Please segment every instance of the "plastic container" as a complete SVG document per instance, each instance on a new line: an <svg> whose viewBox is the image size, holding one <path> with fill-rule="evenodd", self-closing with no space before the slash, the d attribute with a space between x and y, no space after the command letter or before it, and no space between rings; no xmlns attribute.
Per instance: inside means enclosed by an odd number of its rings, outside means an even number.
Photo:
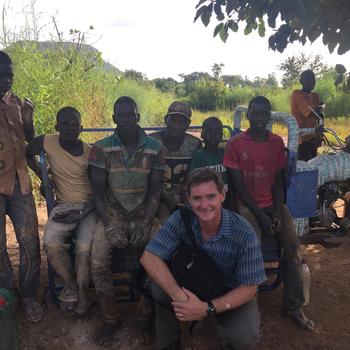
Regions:
<svg viewBox="0 0 350 350"><path fill-rule="evenodd" d="M305 300L303 305L307 305L309 304L310 296L310 270L307 264L306 264L304 260L302 264L303 276L303 286L304 298Z"/></svg>
<svg viewBox="0 0 350 350"><path fill-rule="evenodd" d="M18 350L18 343L17 324L15 312L15 304L13 294L9 291L0 287L0 350Z"/></svg>

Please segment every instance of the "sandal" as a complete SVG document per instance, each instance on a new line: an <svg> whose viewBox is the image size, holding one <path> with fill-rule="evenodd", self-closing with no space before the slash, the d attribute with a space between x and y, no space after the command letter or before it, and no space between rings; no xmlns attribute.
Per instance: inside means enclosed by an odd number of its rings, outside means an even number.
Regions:
<svg viewBox="0 0 350 350"><path fill-rule="evenodd" d="M34 323L40 322L43 318L44 312L42 307L35 299L31 298L25 298L23 299L22 300L22 304L24 311L25 316L28 321Z"/></svg>
<svg viewBox="0 0 350 350"><path fill-rule="evenodd" d="M291 318L295 321L296 321L299 326L304 329L313 332L314 330L315 325L313 320L307 318L302 310L285 310L284 312L286 316L290 317Z"/></svg>

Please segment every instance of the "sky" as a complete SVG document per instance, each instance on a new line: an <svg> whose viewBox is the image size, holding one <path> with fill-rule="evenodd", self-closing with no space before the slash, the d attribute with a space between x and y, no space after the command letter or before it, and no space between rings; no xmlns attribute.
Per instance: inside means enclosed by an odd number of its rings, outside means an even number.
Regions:
<svg viewBox="0 0 350 350"><path fill-rule="evenodd" d="M214 23L206 29L200 20L193 24L197 0L100 0L96 1L82 0L36 0L34 4L39 26L47 24L41 31L42 38L47 39L53 31L50 24L52 15L55 16L59 29L68 38L68 32L71 28L87 31L91 24L95 29L87 36L87 42L102 52L102 58L121 70L132 69L142 72L151 80L157 77L171 77L179 81L179 73L188 74L195 71L210 72L214 63L224 63L223 74L239 74L252 79L257 76L265 77L273 71L280 80L281 76L277 66L289 56L303 52L308 55L322 54L325 63L331 66L341 62L349 69L350 53L340 56L336 53L330 54L320 39L310 45L292 44L282 53L269 50L267 41L268 35L264 38L260 38L257 32L245 36L242 29L237 33L232 32L225 45L218 37L213 38ZM0 0L1 5L5 4L7 11L6 24L8 28L18 30L23 22L23 7L29 12L29 0Z"/></svg>

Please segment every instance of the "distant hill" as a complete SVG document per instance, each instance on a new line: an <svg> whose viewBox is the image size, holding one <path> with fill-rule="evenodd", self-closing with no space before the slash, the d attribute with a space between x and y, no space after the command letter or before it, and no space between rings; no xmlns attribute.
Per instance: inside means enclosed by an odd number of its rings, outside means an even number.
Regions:
<svg viewBox="0 0 350 350"><path fill-rule="evenodd" d="M40 50L49 50L51 49L56 50L60 48L67 49L71 48L76 45L77 44L75 44L71 42L64 42L42 41L38 41L40 42L35 42ZM103 61L103 69L106 71L114 71L119 74L123 74L124 73L108 62ZM91 45L86 44L82 44L81 47L81 51L87 53L91 52L95 53L99 52L98 50ZM24 45L32 42L28 41L19 41L14 44Z"/></svg>

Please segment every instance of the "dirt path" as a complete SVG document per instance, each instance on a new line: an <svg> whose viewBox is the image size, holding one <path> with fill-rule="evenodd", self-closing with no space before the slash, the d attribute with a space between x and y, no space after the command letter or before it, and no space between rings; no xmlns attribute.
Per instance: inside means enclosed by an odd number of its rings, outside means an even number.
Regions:
<svg viewBox="0 0 350 350"><path fill-rule="evenodd" d="M327 249L317 245L311 245L303 247L303 255L311 268L311 297L310 304L304 310L315 320L317 328L315 333L306 332L300 329L291 321L281 316L279 311L282 293L281 288L272 292L262 293L258 296L262 315L263 340L259 350L350 350L350 240L339 247ZM77 321L71 314L63 312L48 302L44 320L37 325L26 322L21 311L18 312L21 350L95 350L102 349L92 344L92 338L95 329L101 320L97 305L93 307L91 320L85 322ZM152 346L142 346L141 338L135 329L134 320L137 306L133 304L120 304L120 309L123 316L123 327L116 335L113 349L125 350L152 349ZM217 349L216 342L217 337L212 323L206 322L201 329L196 332L193 338L185 337L184 349L212 350ZM16 270L18 269L18 251L11 225L8 223L8 242L11 259ZM40 206L38 210L41 238L46 218L46 210ZM42 276L42 285L45 286L47 282L45 257L43 251Z"/></svg>

